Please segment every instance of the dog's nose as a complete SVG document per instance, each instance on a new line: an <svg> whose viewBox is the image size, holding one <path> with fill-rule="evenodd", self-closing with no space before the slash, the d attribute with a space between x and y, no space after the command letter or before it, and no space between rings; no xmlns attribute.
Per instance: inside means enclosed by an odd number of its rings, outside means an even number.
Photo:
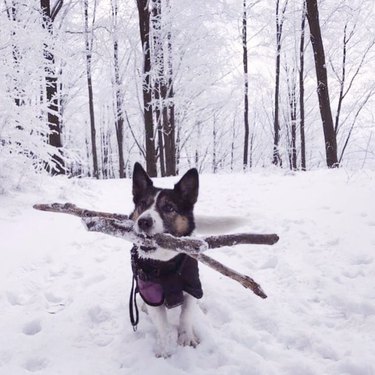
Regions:
<svg viewBox="0 0 375 375"><path fill-rule="evenodd" d="M140 229L146 232L149 231L153 224L153 220L151 216L145 216L147 217L142 217L138 219L138 225Z"/></svg>

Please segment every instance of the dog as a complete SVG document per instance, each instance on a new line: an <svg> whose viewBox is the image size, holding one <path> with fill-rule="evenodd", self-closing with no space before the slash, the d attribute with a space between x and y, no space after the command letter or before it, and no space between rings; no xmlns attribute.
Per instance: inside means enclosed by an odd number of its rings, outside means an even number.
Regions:
<svg viewBox="0 0 375 375"><path fill-rule="evenodd" d="M199 278L198 261L188 256L168 249L147 247L134 245L132 251L132 260L133 276L137 286L137 290L147 306L147 311L157 331L157 344L155 352L157 357L169 357L173 350L172 335L168 322L166 308L172 308L181 305L181 312L179 322L177 344L195 347L200 343L193 326L194 310L197 305L197 299L201 298L203 294L201 283ZM172 189L162 189L154 186L152 181L146 172L139 163L135 163L133 173L132 187L133 199L135 206L130 218L135 222L134 231L149 238L158 233L168 233L174 236L190 236L195 228L193 209L198 197L199 185L199 177L196 169L189 169Z"/></svg>

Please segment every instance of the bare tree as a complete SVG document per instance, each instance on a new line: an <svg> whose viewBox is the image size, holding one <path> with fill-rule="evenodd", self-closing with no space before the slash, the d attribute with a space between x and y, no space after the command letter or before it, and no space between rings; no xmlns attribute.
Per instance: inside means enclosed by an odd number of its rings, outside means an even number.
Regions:
<svg viewBox="0 0 375 375"><path fill-rule="evenodd" d="M166 176L172 176L176 175L176 153L175 130L175 114L174 91L173 56L172 35L171 31L170 10L171 5L169 0L166 1L168 14L167 47L166 54L165 52L167 63L167 69L164 81L163 92L164 90L164 97L167 102L164 106L163 111L163 129L166 160Z"/></svg>
<svg viewBox="0 0 375 375"><path fill-rule="evenodd" d="M96 0L94 2L93 17L90 31L89 27L88 0L83 0L84 16L84 29L85 43L86 65L86 72L88 92L89 104L89 116L90 120L91 140L91 146L93 165L93 175L95 178L99 178L99 173L97 152L96 139L95 114L94 109L93 88L92 81L92 59L93 37L93 27L95 23L96 11Z"/></svg>
<svg viewBox="0 0 375 375"><path fill-rule="evenodd" d="M157 130L158 140L158 154L162 176L170 176L176 174L176 158L175 135L174 102L172 52L172 37L170 19L170 3L159 0L152 0L152 15L151 19L152 29L152 51L151 55L153 78L153 90L155 122Z"/></svg>
<svg viewBox="0 0 375 375"><path fill-rule="evenodd" d="M214 113L213 118L213 122L212 135L213 139L212 150L212 171L213 173L217 173L218 165L218 157L217 152L218 144L217 133L218 133L216 121L216 113Z"/></svg>
<svg viewBox="0 0 375 375"><path fill-rule="evenodd" d="M247 0L243 0L243 6L242 29L242 36L243 58L244 82L244 140L243 163L243 170L247 169L248 164L249 140L249 114L248 91L248 61L247 38Z"/></svg>
<svg viewBox="0 0 375 375"><path fill-rule="evenodd" d="M52 157L52 166L47 169L54 175L65 174L64 160L62 156L62 129L59 100L59 87L55 64L55 58L51 48L52 47L45 44L44 53L44 57L47 63L45 71L46 73L46 97L48 109L47 116L48 125L50 131L48 137L49 144L57 149L55 154ZM52 8L49 0L40 0L40 4L43 16L43 27L48 30L51 36L53 35L53 23L63 4L63 0L58 0Z"/></svg>
<svg viewBox="0 0 375 375"><path fill-rule="evenodd" d="M339 83L340 87L336 113L335 118L335 129L336 137L339 132L341 126L340 122L340 118L343 102L346 97L352 88L354 83L360 72L363 68L365 64L367 56L375 44L375 38L371 39L366 47L358 64L350 78L347 75L347 59L349 44L354 35L357 24L353 26L348 34L348 22L346 22L344 26L343 35L342 49L341 72L339 75L337 71L330 60L331 66Z"/></svg>
<svg viewBox="0 0 375 375"><path fill-rule="evenodd" d="M353 119L349 130L344 143L342 150L340 154L339 163L341 163L346 149L348 145L350 139L357 120L360 113L367 103L372 96L374 95L375 91L375 87L371 87L373 88L365 94L363 99L361 101L359 107L356 112Z"/></svg>
<svg viewBox="0 0 375 375"><path fill-rule="evenodd" d="M305 132L305 121L304 84L304 65L305 43L306 3L306 0L303 0L302 16L301 21L300 47L299 50L299 95L300 117L300 124L299 128L300 132L300 137L301 159L301 168L304 172L306 169L306 155Z"/></svg>
<svg viewBox="0 0 375 375"><path fill-rule="evenodd" d="M119 178L126 178L126 173L125 169L123 144L124 142L124 128L123 99L122 84L120 76L120 71L118 39L118 5L117 0L111 0L111 4L112 24L113 28L112 32L113 52L113 58L114 76L113 83L115 95L114 105L115 111L115 122L116 136L118 148L119 164Z"/></svg>
<svg viewBox="0 0 375 375"><path fill-rule="evenodd" d="M282 166L282 162L279 151L280 132L279 115L279 101L280 79L281 48L282 40L282 36L283 26L285 18L285 14L289 0L285 0L283 8L280 15L279 4L281 0L276 0L276 9L275 13L276 25L276 54L275 77L275 92L274 115L274 136L273 157L272 164Z"/></svg>
<svg viewBox="0 0 375 375"><path fill-rule="evenodd" d="M294 69L290 72L287 67L287 80L288 92L289 108L290 130L290 135L288 151L290 170L297 170L297 150L296 146L297 130L297 110L296 87L296 74Z"/></svg>
<svg viewBox="0 0 375 375"><path fill-rule="evenodd" d="M162 25L161 0L151 0L152 8L151 14L152 36L151 65L153 73L152 80L152 90L154 102L153 108L158 140L158 154L160 166L161 176L166 176L165 165L165 155L163 135L164 109L165 98L164 69L164 55L163 46Z"/></svg>
<svg viewBox="0 0 375 375"><path fill-rule="evenodd" d="M137 0L137 4L139 19L140 34L143 54L143 99L144 119L145 133L146 165L147 173L152 177L157 177L155 142L153 117L152 104L151 73L150 31L150 19L149 0Z"/></svg>
<svg viewBox="0 0 375 375"><path fill-rule="evenodd" d="M310 39L312 44L314 55L317 84L317 91L322 122L325 143L326 159L327 166L331 168L338 166L336 133L334 128L331 109L328 85L328 81L325 56L323 43L321 33L317 0L306 0L307 10L307 15L310 31Z"/></svg>

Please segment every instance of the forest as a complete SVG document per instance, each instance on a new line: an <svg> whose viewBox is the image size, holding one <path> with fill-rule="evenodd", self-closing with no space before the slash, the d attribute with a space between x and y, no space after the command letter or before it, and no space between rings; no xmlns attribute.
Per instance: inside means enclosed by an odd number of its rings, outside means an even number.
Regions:
<svg viewBox="0 0 375 375"><path fill-rule="evenodd" d="M39 173L106 179L128 177L136 160L145 165L150 176L175 176L182 168L195 167L201 172L212 173L238 171L267 167L297 170L343 167L353 169L375 167L374 111L375 27L373 21L375 4L370 0L341 1L291 0L214 0L201 1L145 0L28 0L3 0L0 5L0 178L3 186L19 179L14 173L24 176Z"/></svg>
<svg viewBox="0 0 375 375"><path fill-rule="evenodd" d="M0 374L167 375L375 375L375 252L375 1L367 0L0 0ZM135 305L139 279L134 267L138 245L161 264L172 264L156 251L191 249L189 262L199 260L199 292L196 312L183 305L167 311L170 324L154 323L138 295L139 319ZM155 233L141 237L135 232L145 211L154 215L142 223L148 227L155 220ZM178 285L186 258L169 278ZM160 328L165 326L165 339L161 339ZM195 284L198 269L193 267Z"/></svg>

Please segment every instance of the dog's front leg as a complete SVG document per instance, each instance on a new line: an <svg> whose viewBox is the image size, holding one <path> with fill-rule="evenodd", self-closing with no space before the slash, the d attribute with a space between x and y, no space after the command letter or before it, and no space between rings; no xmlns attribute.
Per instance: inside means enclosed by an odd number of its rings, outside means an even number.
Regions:
<svg viewBox="0 0 375 375"><path fill-rule="evenodd" d="M178 332L178 344L185 346L189 346L196 347L199 343L199 338L195 335L193 327L193 323L195 316L195 311L197 307L197 300L189 294L185 293L184 297L184 301L181 310L180 320Z"/></svg>
<svg viewBox="0 0 375 375"><path fill-rule="evenodd" d="M156 344L155 353L156 357L162 357L167 358L172 354L171 345L171 333L169 329L166 309L164 305L155 307L151 306L147 306L148 313L152 321L156 328L157 332L157 340Z"/></svg>

